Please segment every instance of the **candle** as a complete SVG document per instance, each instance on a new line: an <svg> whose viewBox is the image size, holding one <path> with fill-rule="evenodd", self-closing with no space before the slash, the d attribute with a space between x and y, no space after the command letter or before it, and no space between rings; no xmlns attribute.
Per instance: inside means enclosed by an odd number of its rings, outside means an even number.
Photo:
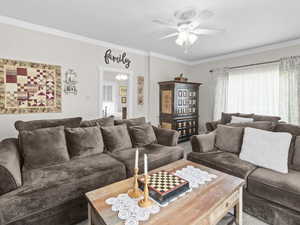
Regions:
<svg viewBox="0 0 300 225"><path fill-rule="evenodd" d="M147 156L148 155L144 154L144 174L147 175L148 171L148 163Z"/></svg>
<svg viewBox="0 0 300 225"><path fill-rule="evenodd" d="M137 147L135 154L135 168L138 169L138 166L139 154L138 148Z"/></svg>

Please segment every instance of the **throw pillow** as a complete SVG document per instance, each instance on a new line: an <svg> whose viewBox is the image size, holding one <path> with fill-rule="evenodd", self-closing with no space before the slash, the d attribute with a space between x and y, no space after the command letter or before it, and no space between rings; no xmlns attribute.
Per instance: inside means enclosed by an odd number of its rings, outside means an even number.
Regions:
<svg viewBox="0 0 300 225"><path fill-rule="evenodd" d="M241 148L243 136L243 132L244 128L238 127L233 127L222 125L218 125L217 129L216 130L216 142L215 144L217 148L223 151L231 152L232 153L239 154Z"/></svg>
<svg viewBox="0 0 300 225"><path fill-rule="evenodd" d="M296 136L295 139L294 146L294 150L292 159L291 168L295 170L300 171L300 136Z"/></svg>
<svg viewBox="0 0 300 225"><path fill-rule="evenodd" d="M45 167L56 164L65 162L69 160L69 158L66 141L65 137L64 126L55 127L38 129L31 131L20 131L20 137L22 141L22 145L24 161L24 169L33 169Z"/></svg>
<svg viewBox="0 0 300 225"><path fill-rule="evenodd" d="M72 128L66 128L65 131L68 145L69 153L71 158L79 158L96 154L101 153L102 153L104 149L104 145L101 132L100 127L96 126L92 127Z"/></svg>
<svg viewBox="0 0 300 225"><path fill-rule="evenodd" d="M126 124L128 127L141 125L146 123L146 118L144 117L141 117L137 118L129 119L119 120L115 120L115 125L117 125Z"/></svg>
<svg viewBox="0 0 300 225"><path fill-rule="evenodd" d="M272 116L262 115L258 115L256 114L253 116L255 122L256 121L268 121L275 122L279 122L280 119L281 121L281 117L277 116Z"/></svg>
<svg viewBox="0 0 300 225"><path fill-rule="evenodd" d="M108 127L101 127L104 143L108 151L112 151L111 152L120 150L133 147L132 146L132 143L130 138L126 124L122 124L124 125L119 125Z"/></svg>
<svg viewBox="0 0 300 225"><path fill-rule="evenodd" d="M247 118L253 118L254 114L255 113L244 114L246 113L238 113L239 118L240 117Z"/></svg>
<svg viewBox="0 0 300 225"><path fill-rule="evenodd" d="M154 143L157 143L157 141L155 133L151 124L145 123L145 124L137 126L132 126L129 128L131 136L132 136L133 143L135 147L140 147Z"/></svg>
<svg viewBox="0 0 300 225"><path fill-rule="evenodd" d="M298 125L283 123L277 123L274 129L275 132L287 132L291 134L296 136L300 136L300 126Z"/></svg>
<svg viewBox="0 0 300 225"><path fill-rule="evenodd" d="M267 121L258 121L256 122L239 123L233 123L227 124L227 126L236 127L250 127L258 129L266 130L271 131L273 131L274 127L275 124L273 122Z"/></svg>
<svg viewBox="0 0 300 225"><path fill-rule="evenodd" d="M222 112L221 119L221 123L224 124L230 123L232 115L233 116L237 116L240 114L238 113L226 113Z"/></svg>
<svg viewBox="0 0 300 225"><path fill-rule="evenodd" d="M230 123L246 123L253 122L254 120L253 118L249 118L236 116L232 116L231 119Z"/></svg>
<svg viewBox="0 0 300 225"><path fill-rule="evenodd" d="M253 128L245 128L243 141L242 148L240 156L241 159L252 163L259 166L274 170L278 172L284 173L288 173L288 157L289 151L292 135L288 133L283 133L266 131Z"/></svg>
<svg viewBox="0 0 300 225"><path fill-rule="evenodd" d="M113 126L114 126L114 116L108 116L110 117L101 118L93 120L82 121L80 125L80 127L93 127L98 125L102 127Z"/></svg>

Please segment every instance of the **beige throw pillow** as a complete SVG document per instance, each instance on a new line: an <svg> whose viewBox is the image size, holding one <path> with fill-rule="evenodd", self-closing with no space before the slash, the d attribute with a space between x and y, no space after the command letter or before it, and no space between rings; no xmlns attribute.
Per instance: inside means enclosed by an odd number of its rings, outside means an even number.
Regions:
<svg viewBox="0 0 300 225"><path fill-rule="evenodd" d="M241 159L252 163L259 166L283 173L288 173L288 159L290 144L292 139L292 135L288 133L280 132L274 132L266 131L258 129L250 128L245 128L244 137L240 157Z"/></svg>

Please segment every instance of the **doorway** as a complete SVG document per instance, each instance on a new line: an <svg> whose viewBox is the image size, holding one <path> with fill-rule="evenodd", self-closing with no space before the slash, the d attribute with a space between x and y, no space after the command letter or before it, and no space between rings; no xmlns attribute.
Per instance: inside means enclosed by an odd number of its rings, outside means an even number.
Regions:
<svg viewBox="0 0 300 225"><path fill-rule="evenodd" d="M112 115L119 119L124 119L128 118L132 116L132 72L130 71L121 70L109 68L100 68L99 93L99 110L100 108L99 115L102 117L106 117Z"/></svg>

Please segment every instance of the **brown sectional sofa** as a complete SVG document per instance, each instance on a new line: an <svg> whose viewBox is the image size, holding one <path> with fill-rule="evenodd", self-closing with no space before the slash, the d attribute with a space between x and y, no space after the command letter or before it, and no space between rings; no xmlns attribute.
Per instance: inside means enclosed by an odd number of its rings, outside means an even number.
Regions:
<svg viewBox="0 0 300 225"><path fill-rule="evenodd" d="M236 116L246 118L253 118L254 121L264 121L279 122L281 119L282 118L277 116L259 115L255 114L251 113L252 114L236 113L225 113L223 112L221 116L221 119L219 120L208 122L205 124L208 132L211 132L215 130L219 124L223 124L224 125L230 123L231 119L231 116Z"/></svg>
<svg viewBox="0 0 300 225"><path fill-rule="evenodd" d="M68 225L75 224L87 218L87 203L84 197L84 193L127 178L131 176L134 163L134 158L135 148L129 148L111 152L106 150L102 153L76 158L71 158L66 162L35 169L22 169L24 161L20 140L14 138L3 140L0 145L0 225ZM149 162L149 169L153 169L183 158L183 149L177 146L178 132L159 128L154 128L157 142L139 148L140 152L148 154ZM129 126L145 123L145 118L122 121L114 121L112 117L108 120L101 119L90 121L82 121L77 118L70 121L70 119L62 120L46 120L27 122L16 122L15 126L18 130L35 128L54 127L64 125L67 127L86 127L93 126L97 124L101 126L114 126L114 123L125 123ZM139 167L140 165L140 172L143 172L143 154L140 154Z"/></svg>
<svg viewBox="0 0 300 225"><path fill-rule="evenodd" d="M289 170L288 174L284 174L268 169L259 167L249 162L241 160L238 154L231 153L226 151L222 151L215 147L216 135L216 131L203 135L193 136L191 140L193 149L193 152L188 155L188 160L199 163L235 176L242 178L246 180L246 185L244 189L244 209L247 213L260 219L271 225L300 225L300 126L289 124L279 123L271 128L273 132L289 132L294 136L290 147L289 156ZM244 127L248 125L238 125Z"/></svg>

